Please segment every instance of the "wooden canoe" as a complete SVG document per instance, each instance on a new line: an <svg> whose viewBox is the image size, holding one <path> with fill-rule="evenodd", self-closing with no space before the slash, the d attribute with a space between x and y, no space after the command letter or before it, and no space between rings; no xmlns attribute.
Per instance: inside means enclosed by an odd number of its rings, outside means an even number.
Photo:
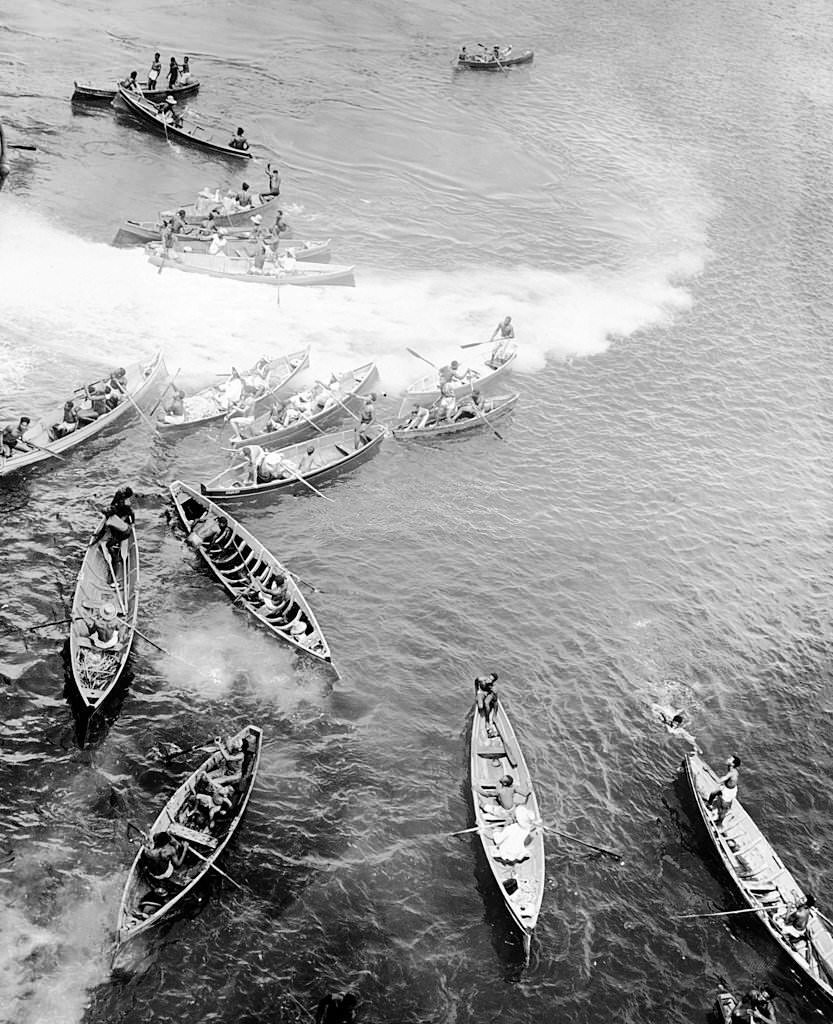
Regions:
<svg viewBox="0 0 833 1024"><path fill-rule="evenodd" d="M127 247L161 241L161 228L158 222L140 222L126 221L113 240L113 246ZM329 258L331 251L331 239L313 240L298 240L285 235L280 238L278 251L282 253L291 248L297 261L318 261ZM211 244L211 231L195 226L192 233L179 233L174 236L173 249L178 252L208 252ZM254 256L256 243L251 240L253 230L233 229L228 231L221 227L221 233L226 240L228 254Z"/></svg>
<svg viewBox="0 0 833 1024"><path fill-rule="evenodd" d="M154 266L179 270L185 272L247 283L276 286L355 285L354 266L307 262L299 262L291 269L284 269L273 259L267 259L262 269L258 271L253 257L200 252L176 251L166 254L160 243L153 242L147 245L148 261Z"/></svg>
<svg viewBox="0 0 833 1024"><path fill-rule="evenodd" d="M528 855L523 861L507 863L500 859L500 851L493 838L495 831L505 821L502 816L489 814L485 807L494 801L498 780L505 774L511 774L517 791L531 794L524 805L537 819L540 813L529 770L501 698L498 702L495 720L498 736L494 738L487 737L485 717L474 708L471 736L470 763L470 781L475 820L481 844L493 876L510 916L520 932L523 940L525 956L528 962L532 937L540 911L544 893L545 871L544 839L539 827L530 833L531 841L527 847ZM511 893L506 888L512 878L518 884L510 883Z"/></svg>
<svg viewBox="0 0 833 1024"><path fill-rule="evenodd" d="M261 215L263 224L268 225L275 220L278 208L278 197L269 197L254 207L249 207L229 213L214 213L218 227L229 236L233 233L248 238L252 230L251 218L256 214ZM112 245L122 247L145 245L149 242L161 240L161 227L159 219L152 221L139 221L128 219L122 222L114 237ZM198 227L208 219L208 212L213 207L217 210L222 210L221 204L209 201L206 209L192 202L182 202L174 209L160 211L160 218L170 218L180 210L185 210L185 221ZM192 236L183 234L176 237L184 241ZM285 236L291 238L291 229Z"/></svg>
<svg viewBox="0 0 833 1024"><path fill-rule="evenodd" d="M474 53L468 54L464 57L458 55L458 66L475 70L496 71L515 66L531 63L534 57L534 51L529 49L515 53L510 45L500 49L499 58L495 59L493 51L484 49L481 53Z"/></svg>
<svg viewBox="0 0 833 1024"><path fill-rule="evenodd" d="M110 103L117 97L118 83L108 86L96 86L89 82L75 80L74 85L74 91L71 98L72 102L91 103ZM145 99L158 103L164 101L168 95L172 95L178 100L196 94L200 85L199 81L194 80L185 85L177 85L171 88L142 89L142 94Z"/></svg>
<svg viewBox="0 0 833 1024"><path fill-rule="evenodd" d="M142 125L157 134L164 136L167 141L175 141L200 148L225 157L240 160L249 160L253 157L251 150L240 150L220 141L218 137L208 134L200 124L183 116L182 126L178 127L166 122L160 115L155 104L119 85L117 89L117 98ZM233 132L229 131L226 137L231 139Z"/></svg>
<svg viewBox="0 0 833 1024"><path fill-rule="evenodd" d="M471 393L475 387L482 391L485 390L510 371L516 359L517 353L512 353L507 360L496 368L484 363L470 367L478 375L468 380L454 382L451 389L458 400ZM440 388L436 371L417 380L407 388L404 394L404 401L423 404L432 402L440 396Z"/></svg>
<svg viewBox="0 0 833 1024"><path fill-rule="evenodd" d="M356 429L350 429L325 435L280 449L280 455L297 469L300 460L310 446L314 447L317 458L321 460L321 465L300 475L315 487L357 467L376 455L385 437L385 429L379 426L370 426L367 432L373 435L369 442L357 448ZM246 483L250 478L249 462L237 463L200 486L200 492L224 507L249 499L261 496L276 497L282 493L309 494L311 490L295 476L259 484Z"/></svg>
<svg viewBox="0 0 833 1024"><path fill-rule="evenodd" d="M323 408L313 415L309 415L277 431L264 432L269 414L258 417L251 428L251 436L232 438L231 445L235 448L255 444L270 450L288 446L309 438L319 436L349 417L350 413L358 414L364 405L365 396L371 393L379 378L378 369L373 362L363 365L340 376L337 394L340 401L331 403L329 408ZM316 385L312 396L319 395L326 400L328 394Z"/></svg>
<svg viewBox="0 0 833 1024"><path fill-rule="evenodd" d="M182 422L167 421L161 418L157 420L157 428L167 436L183 433L211 423L221 422L225 419L226 410L218 407L215 386L202 390L184 400L185 418ZM256 414L260 412L281 396L289 393L295 381L304 370L308 368L310 347L285 356L276 357L270 361L270 379L273 383L272 387L256 400L255 407ZM253 373L256 367L252 367L243 373L244 378Z"/></svg>
<svg viewBox="0 0 833 1024"><path fill-rule="evenodd" d="M231 738L248 742L242 765L242 777L236 785L232 811L226 823L217 823L209 830L197 830L183 823L193 805L190 800L198 775L203 773L220 778L226 774L227 762L222 752L217 748L175 791L149 829L150 838L164 830L192 846L183 864L171 877L172 887L163 893L158 884L148 880L142 868L143 854L141 849L133 860L122 896L117 923L117 942L121 945L153 927L166 916L199 884L224 851L239 825L250 799L259 766L262 743L262 732L257 726L248 725ZM158 893L157 908L151 912L139 910L143 902L152 893ZM195 848L201 856L193 854Z"/></svg>
<svg viewBox="0 0 833 1024"><path fill-rule="evenodd" d="M329 646L311 609L289 571L233 517L212 501L179 480L169 486L178 515L189 533L197 522L209 514L228 524L228 535L217 544L198 547L198 553L235 601L248 611L277 638L295 648L298 653L333 667ZM261 601L242 596L253 586L253 581L266 582L278 575L285 575L287 590L293 602L287 614L278 616L266 609ZM300 641L289 627L295 622L306 624L306 633Z"/></svg>
<svg viewBox="0 0 833 1024"><path fill-rule="evenodd" d="M72 678L85 709L92 709L102 704L115 687L123 673L131 648L138 614L140 577L138 547L135 531L132 527L126 545L126 562L118 556L114 558L107 553L95 534L87 548L77 580L72 605L69 637ZM114 605L118 615L119 644L111 650L100 650L86 635L84 619L92 617L107 603Z"/></svg>
<svg viewBox="0 0 833 1024"><path fill-rule="evenodd" d="M392 436L398 441L426 440L457 434L486 427L506 417L514 409L519 397L519 393L502 395L486 400L487 409L479 415L453 422L431 423L420 429L406 428L407 418L402 418L392 427Z"/></svg>
<svg viewBox="0 0 833 1024"><path fill-rule="evenodd" d="M776 920L777 913L786 904L803 898L805 893L736 797L721 827L715 821L716 814L706 806L710 794L718 788L718 777L696 752L686 754L683 764L687 780L702 823L722 864L747 906L756 911L755 915L798 970L818 992L833 1000L833 935L816 910L812 910L808 925L809 942L800 950L795 949L783 933Z"/></svg>
<svg viewBox="0 0 833 1024"><path fill-rule="evenodd" d="M52 420L35 422L26 433L23 439L38 447L25 452L0 459L0 477L45 460L52 460L79 446L91 438L108 430L123 419L136 414L136 407L147 413L152 408L162 391L168 372L161 353L157 353L148 363L134 365L127 368L127 391L130 397L125 397L114 409L95 420L56 440L51 439L51 423L58 423L62 417L62 408L57 409ZM90 403L80 401L80 396L77 392L74 396L82 407Z"/></svg>

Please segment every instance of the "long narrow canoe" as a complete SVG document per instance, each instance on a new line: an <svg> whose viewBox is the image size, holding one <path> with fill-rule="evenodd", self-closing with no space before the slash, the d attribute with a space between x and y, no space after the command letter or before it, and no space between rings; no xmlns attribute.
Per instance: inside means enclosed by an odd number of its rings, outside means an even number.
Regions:
<svg viewBox="0 0 833 1024"><path fill-rule="evenodd" d="M243 255L211 254L207 252L176 251L166 254L159 243L149 243L147 247L149 261L153 266L175 269L185 272L247 283L276 286L355 285L354 266L307 262L300 262L291 269L286 269L273 260L267 260L259 271L255 266L254 257Z"/></svg>
<svg viewBox="0 0 833 1024"><path fill-rule="evenodd" d="M161 241L161 228L158 221L138 222L126 221L113 241L114 246L127 247ZM296 259L318 261L329 257L331 250L331 239L313 240L298 240L282 235L277 250L282 253L291 248ZM193 233L179 233L174 236L173 249L178 252L208 252L211 244L211 231L194 226ZM221 228L221 232L227 243L226 254L250 256L255 255L256 243L250 239L254 231Z"/></svg>
<svg viewBox="0 0 833 1024"><path fill-rule="evenodd" d="M93 103L109 103L117 96L118 84L105 87L93 85L91 82L75 80L74 85L74 91L71 98L72 102ZM199 81L194 80L185 85L177 85L171 88L142 89L142 94L144 98L157 103L164 101L168 95L172 95L178 100L196 94L200 85Z"/></svg>
<svg viewBox="0 0 833 1024"><path fill-rule="evenodd" d="M131 648L138 614L140 577L138 547L135 531L132 527L126 545L126 559L108 554L95 535L88 545L77 580L72 606L69 640L72 677L83 704L89 710L103 703L115 687L123 673ZM93 618L106 603L114 606L118 615L118 645L111 650L103 650L96 647L86 634L84 620Z"/></svg>
<svg viewBox="0 0 833 1024"><path fill-rule="evenodd" d="M333 400L327 392L317 386L311 394L313 402L318 395L326 402L325 406L312 415L308 414L290 425L268 433L264 429L268 420L268 414L257 418L251 429L250 436L231 439L231 445L235 448L255 444L270 450L287 446L306 439L319 436L340 423L352 413L357 415L364 405L364 397L372 391L379 378L378 369L372 361L346 373L339 378L337 391L338 401Z"/></svg>
<svg viewBox="0 0 833 1024"><path fill-rule="evenodd" d="M501 698L494 718L498 734L494 739L487 736L485 717L475 707L472 724L470 758L470 780L475 820L483 849L493 876L510 916L521 934L527 961L543 898L545 875L544 841L541 829L531 831L527 858L519 862L505 862L500 859L500 850L492 837L505 820L502 816L489 814L486 808L494 801L498 781L504 774L511 774L517 791L531 794L524 806L538 819L539 807L528 767Z"/></svg>
<svg viewBox="0 0 833 1024"><path fill-rule="evenodd" d="M475 387L482 391L493 385L495 381L510 371L516 359L517 353L512 353L506 361L494 368L488 362L470 367L477 375L467 380L454 382L452 386L452 392L458 400L471 393ZM440 396L440 388L437 373L435 372L423 377L411 384L404 393L405 400L416 403L432 402Z"/></svg>
<svg viewBox="0 0 833 1024"><path fill-rule="evenodd" d="M218 228L237 235L238 231L243 237L249 237L252 229L251 217L256 214L261 215L263 224L267 225L274 220L278 209L278 197L269 197L255 207L250 207L230 213L214 213ZM158 218L153 221L139 221L128 219L122 222L114 237L112 244L118 247L126 247L146 244L151 241L161 240L161 226ZM213 204L210 200L204 207L192 202L183 202L173 209L160 211L160 218L170 218L180 210L185 210L185 220L190 224L198 226L207 220L209 211L213 205L216 210L222 209L220 202ZM184 241L192 236L182 233L176 237Z"/></svg>
<svg viewBox="0 0 833 1024"><path fill-rule="evenodd" d="M117 98L142 125L155 133L163 136L169 141L176 141L203 149L218 155L239 160L250 160L252 156L251 150L240 150L220 141L216 136L208 135L200 124L183 118L181 128L167 122L159 113L155 104L119 85ZM231 138L234 132L230 131L226 137Z"/></svg>
<svg viewBox="0 0 833 1024"><path fill-rule="evenodd" d="M219 506L184 483L176 481L169 486L178 515L188 531L211 515L224 526L224 532L215 543L198 547L198 553L233 599L250 613L278 639L292 646L300 653L331 666L334 672L329 646L309 605L288 570L236 520ZM258 599L245 596L257 582L264 586L277 576L284 576L292 605L286 613L279 615L271 611ZM306 628L301 636L292 628L298 622Z"/></svg>
<svg viewBox="0 0 833 1024"><path fill-rule="evenodd" d="M479 429L490 425L506 417L514 409L519 397L519 392L487 399L485 404L486 408L478 415L451 422L431 423L420 429L406 427L407 418L402 418L392 427L392 436L398 441L427 440Z"/></svg>
<svg viewBox="0 0 833 1024"><path fill-rule="evenodd" d="M496 71L506 68L531 63L534 57L534 51L529 49L515 53L510 46L500 49L498 58L496 60L492 50L484 50L480 53L467 53L465 56L458 54L458 66L475 70Z"/></svg>
<svg viewBox="0 0 833 1024"><path fill-rule="evenodd" d="M719 788L718 777L697 753L689 752L684 759L685 774L701 819L711 842L723 866L748 907L756 911L755 915L799 971L819 992L833 1000L833 935L816 910L812 910L808 924L809 943L802 943L798 949L789 942L778 923L777 915L787 903L794 903L806 894L736 797L721 827L716 824L716 813L706 806L711 793Z"/></svg>
<svg viewBox="0 0 833 1024"><path fill-rule="evenodd" d="M226 822L217 822L209 829L198 830L184 823L194 806L192 796L197 778L202 772L213 778L226 777L229 767L221 750L215 751L176 789L148 831L150 838L165 831L182 841L188 842L191 848L183 864L170 879L171 885L163 890L159 885L148 880L143 869L143 851L138 852L132 864L124 889L118 916L117 938L120 945L150 929L171 912L198 884L222 854L238 827L249 802L258 769L262 744L262 731L254 725L249 725L229 739L245 743L241 777L235 786L232 809Z"/></svg>
<svg viewBox="0 0 833 1024"><path fill-rule="evenodd" d="M7 458L0 458L0 477L37 463L58 457L79 446L91 438L108 430L123 419L136 414L136 406L146 413L150 411L161 393L168 373L161 353L157 353L149 363L133 365L127 369L126 387L129 397L125 396L115 408L89 423L62 437L53 440L50 424L59 422L62 418L62 409L58 408L52 420L35 422L26 433L23 439L38 447L21 453L16 453ZM76 393L74 397L82 408L90 403L82 401L80 393Z"/></svg>
<svg viewBox="0 0 833 1024"><path fill-rule="evenodd" d="M321 462L311 470L300 474L304 480L318 488L321 484L361 465L377 454L385 436L384 428L378 426L367 429L373 436L367 444L357 444L355 428L320 436L282 449L278 453L291 464L292 472L297 473L299 462L311 446L315 448L315 458ZM201 492L224 507L252 498L263 496L275 497L283 493L310 494L310 489L295 476L288 475L283 479L257 484L247 482L250 478L249 463L244 461L235 464L200 487Z"/></svg>
<svg viewBox="0 0 833 1024"><path fill-rule="evenodd" d="M167 436L183 433L211 423L220 422L225 418L226 410L218 405L216 388L212 387L202 390L184 400L185 418L181 423L160 418L157 422L157 428ZM305 348L287 356L282 356L271 360L269 378L271 387L255 401L255 412L259 413L275 400L290 392L296 379L309 365L309 345ZM243 373L244 378L253 373L255 366Z"/></svg>

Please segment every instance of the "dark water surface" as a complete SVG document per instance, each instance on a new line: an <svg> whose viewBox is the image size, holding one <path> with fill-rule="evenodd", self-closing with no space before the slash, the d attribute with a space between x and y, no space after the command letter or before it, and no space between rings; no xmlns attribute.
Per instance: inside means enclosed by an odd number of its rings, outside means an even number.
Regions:
<svg viewBox="0 0 833 1024"><path fill-rule="evenodd" d="M212 431L164 444L137 421L50 468L3 480L0 825L0 1019L20 1024L294 1021L328 989L354 983L367 1021L678 1023L704 1020L718 981L774 987L783 1021L823 1020L759 929L740 920L673 921L670 915L734 907L674 781L681 749L651 719L652 701L685 705L708 758L743 755L743 799L785 860L830 909L831 528L831 183L833 14L824 3L552 4L264 4L70 5L49 0L4 11L0 36L0 113L11 140L36 143L37 154L13 153L13 173L0 197L0 406L7 418L48 408L99 368L164 349L169 368L190 386L230 364L312 343L314 375L378 359L391 415L401 388L424 368L405 347L441 361L512 313L521 344L518 409L502 443L489 433L411 449L387 440L378 457L325 492L244 512L245 525L321 592L310 596L343 676L334 686L246 622L167 523L167 482L207 479L225 460ZM333 237L333 261L357 264L356 290L258 289L164 272L107 245L122 217L150 217L208 184L240 184L241 171L143 134L110 110L77 111L68 103L73 79L146 70L154 48L181 56L185 45L204 87L189 109L229 127L243 124L260 158L244 175L259 186L267 158L281 161L285 208L297 237ZM147 824L195 760L164 764L152 751L161 740L188 746L252 720L268 739L249 813L222 864L246 890L213 879L202 904L136 943L123 972L109 972L118 902L133 852L124 837L127 819ZM444 838L468 823L466 733L474 673L495 669L551 824L626 853L623 866L550 838L546 895L528 970L471 842ZM99 501L125 480L137 490L143 583L140 627L173 656L138 642L122 698L81 737L63 695L62 627L22 635L9 629L63 616ZM462 39L535 46L535 63L506 75L455 74L449 62Z"/></svg>

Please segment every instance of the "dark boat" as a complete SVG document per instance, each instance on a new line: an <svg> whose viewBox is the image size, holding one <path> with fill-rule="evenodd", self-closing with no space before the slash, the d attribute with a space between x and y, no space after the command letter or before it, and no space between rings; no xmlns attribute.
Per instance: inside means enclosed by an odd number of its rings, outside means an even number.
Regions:
<svg viewBox="0 0 833 1024"><path fill-rule="evenodd" d="M126 544L125 559L113 559L99 541L98 534L94 535L87 548L77 580L72 606L69 638L72 678L85 709L90 710L102 704L115 687L124 671L133 640L138 612L140 578L138 548L135 530L131 527ZM87 634L84 622L101 613L108 606L114 622L118 624L117 643L110 649L98 648Z"/></svg>
<svg viewBox="0 0 833 1024"><path fill-rule="evenodd" d="M706 805L710 794L719 788L718 777L696 752L689 752L683 762L685 775L705 830L726 871L748 907L757 913L748 915L757 917L800 974L820 993L833 1001L833 935L819 912L813 907L807 925L807 940L795 947L784 932L779 911L802 900L805 894L795 878L779 857L738 799L734 799L722 825L717 824L716 813Z"/></svg>
<svg viewBox="0 0 833 1024"><path fill-rule="evenodd" d="M141 849L134 859L124 889L118 916L117 941L120 945L153 927L185 898L209 872L232 838L248 805L258 769L262 743L262 732L257 726L249 725L226 742L236 745L235 741L244 743L240 779L235 783L231 810L227 820L209 827L195 828L185 823L193 807L193 793L198 777L203 774L216 778L225 776L229 766L224 752L218 748L183 782L169 799L149 830L149 839L163 831L189 844L190 849L182 866L172 874L170 887L161 888L147 879L142 868L143 854Z"/></svg>
<svg viewBox="0 0 833 1024"><path fill-rule="evenodd" d="M219 197L215 200L209 200L205 206L199 206L192 201L183 202L171 209L160 213L161 218L172 218L176 211L183 209L187 223L200 225L207 220L209 211L213 209L218 227L230 234L240 232L242 237L249 237L252 229L252 217L256 214L260 215L264 226L274 221L279 205L279 197L267 197L259 205L237 210L231 213L215 212L222 210L222 203L218 193L214 193ZM161 240L161 226L159 221L137 221L129 219L122 222L111 244L117 247L139 245ZM187 239L188 235L179 235L178 238ZM290 237L291 231L286 237Z"/></svg>
<svg viewBox="0 0 833 1024"><path fill-rule="evenodd" d="M215 543L200 545L196 550L234 600L249 612L278 639L293 646L298 652L330 666L335 673L328 644L312 611L289 571L229 513L206 497L180 481L174 481L169 487L178 515L189 533L202 520L209 516L220 522L225 521L227 528ZM260 586L266 585L279 576L284 576L291 604L288 610L276 611L267 602L252 594Z"/></svg>
<svg viewBox="0 0 833 1024"><path fill-rule="evenodd" d="M486 400L486 409L478 415L453 422L430 423L421 429L409 428L405 426L407 419L402 417L392 428L392 436L399 441L426 440L465 432L488 426L506 417L514 409L519 397L519 393L498 396Z"/></svg>
<svg viewBox="0 0 833 1024"><path fill-rule="evenodd" d="M458 54L458 66L475 70L498 71L515 66L531 63L534 57L534 51L528 50L514 52L511 46L499 48L498 57L494 53L494 49L483 48L482 53L468 53L466 48Z"/></svg>
<svg viewBox="0 0 833 1024"><path fill-rule="evenodd" d="M146 413L152 408L162 389L163 381L169 376L161 352L157 354L148 364L138 364L127 368L127 394L115 408L76 430L59 438L55 438L50 424L59 421L62 415L61 409L56 410L53 420L33 423L22 439L33 445L32 449L0 460L0 477L45 460L60 458L62 454L80 445L92 437L104 432L114 424L134 414L138 409ZM76 389L76 394L84 389Z"/></svg>
<svg viewBox="0 0 833 1024"><path fill-rule="evenodd" d="M180 127L168 123L160 114L155 104L119 85L117 99L146 127L157 134L162 135L169 141L173 140L197 147L220 155L238 160L250 160L252 156L251 150L241 150L221 142L214 136L207 134L201 125L193 121L189 123L184 117ZM231 130L227 137L232 138Z"/></svg>
<svg viewBox="0 0 833 1024"><path fill-rule="evenodd" d="M371 426L368 432L373 435L369 442L356 447L356 429L346 430L307 440L272 453L280 455L283 460L289 460L293 473L309 447L313 445L320 464L300 475L302 479L317 487L322 483L359 466L377 454L385 435L384 427ZM200 487L201 492L224 507L252 498L263 496L275 497L283 493L309 493L309 488L295 476L290 475L285 478L257 484L247 483L250 473L250 462L239 462Z"/></svg>
<svg viewBox="0 0 833 1024"><path fill-rule="evenodd" d="M372 390L379 378L377 366L371 362L341 375L338 382L338 402L327 397L323 408L311 415L303 416L296 421L278 430L268 432L264 430L270 414L257 418L252 426L252 436L232 438L231 443L232 447L239 449L247 445L255 444L271 450L284 447L306 439L321 435L327 428L335 426L353 414L359 413L364 404L365 398ZM320 389L321 398L327 396L326 389Z"/></svg>
<svg viewBox="0 0 833 1024"><path fill-rule="evenodd" d="M91 103L111 103L117 95L118 84L106 87L95 86L90 83L76 80L74 84L74 91L71 98L72 102ZM167 95L172 95L178 100L196 94L199 89L200 83L196 80L184 85L178 85L171 88L142 89L142 95L147 99L153 102L163 102Z"/></svg>

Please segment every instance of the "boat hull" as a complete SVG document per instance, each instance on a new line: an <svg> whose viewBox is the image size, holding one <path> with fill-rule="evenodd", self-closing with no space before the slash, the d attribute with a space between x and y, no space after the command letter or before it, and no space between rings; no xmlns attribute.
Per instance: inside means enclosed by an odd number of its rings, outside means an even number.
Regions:
<svg viewBox="0 0 833 1024"><path fill-rule="evenodd" d="M486 59L479 60L474 57L463 59L458 59L458 66L474 70L500 72L502 69L532 63L535 51L527 50L515 55L501 56L498 61Z"/></svg>
<svg viewBox="0 0 833 1024"><path fill-rule="evenodd" d="M341 431L318 438L315 448L322 458L326 458L332 449L331 461L320 468L302 476L305 481L317 488L328 481L357 468L377 454L385 436L385 430L379 426L369 428L374 435L369 442L358 448L354 447L355 430ZM236 486L232 481L245 477L248 463L239 463L201 487L201 492L223 507L227 507L260 499L273 500L283 494L311 494L310 488L296 478L289 478L256 485L248 484ZM308 441L279 450L280 454L296 465L309 445Z"/></svg>
<svg viewBox="0 0 833 1024"><path fill-rule="evenodd" d="M183 123L183 127L179 128L164 121L158 114L155 107L152 103L118 85L116 102L120 102L143 126L156 134L163 136L168 141L173 141L199 148L230 159L249 161L252 157L251 150L239 150L222 143L205 133L200 125L195 122L188 126Z"/></svg>
<svg viewBox="0 0 833 1024"><path fill-rule="evenodd" d="M161 353L157 353L148 364L137 364L127 369L127 385L132 401L126 398L114 409L87 425L57 440L50 440L48 423L42 421L31 427L23 437L49 450L45 451L35 450L0 460L0 477L10 474L29 466L49 460L53 461L92 438L109 431L123 420L136 414L136 406L143 412L149 412L162 392L168 373ZM57 410L53 422L61 420L61 410Z"/></svg>
<svg viewBox="0 0 833 1024"><path fill-rule="evenodd" d="M354 267L306 262L289 271L278 270L274 262L267 262L262 272L255 271L253 258L246 256L230 256L197 252L176 252L166 254L158 248L161 243L150 243L148 250L148 260L153 266L244 283L266 285L275 287L292 286L355 285Z"/></svg>
<svg viewBox="0 0 833 1024"><path fill-rule="evenodd" d="M357 416L364 404L365 398L371 392L378 382L379 376L375 363L369 363L340 377L340 402L314 415L276 431L255 433L251 436L232 439L231 446L238 449L246 445L257 444L269 450L288 446L304 440L318 436L342 422L351 412Z"/></svg>
<svg viewBox="0 0 833 1024"><path fill-rule="evenodd" d="M117 85L106 87L95 86L89 83L74 81L74 91L71 98L72 102L109 104L115 99L118 89ZM143 97L153 102L162 103L168 95L173 95L175 99L180 100L194 95L198 92L200 85L199 81L193 81L184 86L176 86L172 88L142 89Z"/></svg>
<svg viewBox="0 0 833 1024"><path fill-rule="evenodd" d="M429 426L417 430L404 428L404 419L392 428L392 436L398 441L425 441L459 434L486 428L506 418L514 409L519 397L518 392L510 395L495 396L494 401L494 408L478 416L455 422Z"/></svg>
<svg viewBox="0 0 833 1024"><path fill-rule="evenodd" d="M474 388L484 391L509 372L514 364L518 354L513 352L507 360L496 368L491 367L484 363L476 367L471 367L478 372L479 376L471 380L452 384L452 392L457 399L470 394ZM422 378L410 386L405 392L404 400L419 404L430 403L440 397L440 390L435 373Z"/></svg>
<svg viewBox="0 0 833 1024"><path fill-rule="evenodd" d="M483 805L495 801L487 795L496 791L498 779L510 772L518 792L531 792L525 806L538 818L540 810L528 767L501 699L498 703L495 719L498 738L488 738L485 717L474 708L471 733L470 760L470 783L475 822L478 827L478 836L492 875L511 919L521 934L527 959L543 898L545 879L545 856L543 835L540 829L533 830L526 859L520 862L505 863L499 859L499 850L491 837L496 825L502 821L501 816L488 814ZM518 886L511 892L510 879Z"/></svg>
<svg viewBox="0 0 833 1024"><path fill-rule="evenodd" d="M140 576L138 546L135 529L131 528L126 547L126 564L119 558L110 569L101 545L94 539L87 548L77 580L72 606L69 641L72 678L83 706L88 710L101 706L115 688L124 671L131 649L138 613ZM97 650L85 637L82 622L83 615L93 612L106 602L113 603L121 610L125 636L119 648L113 652Z"/></svg>

